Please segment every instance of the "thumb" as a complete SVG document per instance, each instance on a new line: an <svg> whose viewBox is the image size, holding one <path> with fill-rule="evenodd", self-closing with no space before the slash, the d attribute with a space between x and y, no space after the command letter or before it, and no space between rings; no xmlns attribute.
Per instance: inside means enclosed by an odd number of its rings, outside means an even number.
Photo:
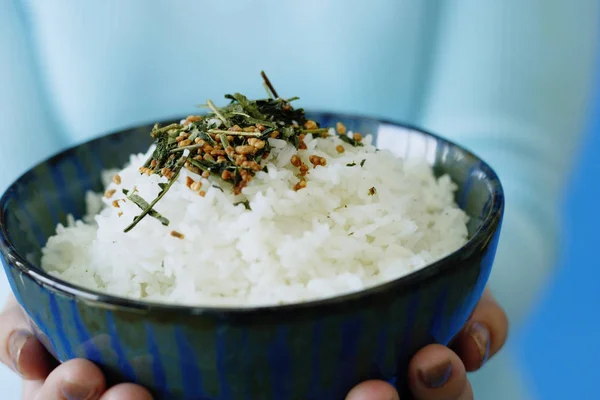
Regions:
<svg viewBox="0 0 600 400"><path fill-rule="evenodd" d="M371 380L362 383L353 388L346 397L346 400L400 400L397 392L393 386L383 381Z"/></svg>
<svg viewBox="0 0 600 400"><path fill-rule="evenodd" d="M14 298L11 295L0 315L0 363L4 364L18 373L25 379L38 379L45 378L51 369L51 358L42 345L35 337L29 328L29 324L22 310Z"/></svg>

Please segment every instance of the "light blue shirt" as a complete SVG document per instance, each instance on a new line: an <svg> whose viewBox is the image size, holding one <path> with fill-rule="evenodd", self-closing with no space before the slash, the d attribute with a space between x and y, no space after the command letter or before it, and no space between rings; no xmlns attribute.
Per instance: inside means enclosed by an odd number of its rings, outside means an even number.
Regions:
<svg viewBox="0 0 600 400"><path fill-rule="evenodd" d="M251 96L264 94L258 74L264 68L280 93L300 96L303 107L373 115L417 124L466 145L492 164L504 183L508 203L503 233L491 285L514 323L522 319L552 269L558 229L557 206L585 118L594 65L600 9L597 0L421 0L255 1L113 0L0 0L0 127L0 187L4 188L19 174L42 159L64 147L125 126L194 112L194 105L209 99L220 101L224 92L240 91ZM507 351L474 377L477 399L525 399ZM0 387L16 390L15 381L0 373Z"/></svg>

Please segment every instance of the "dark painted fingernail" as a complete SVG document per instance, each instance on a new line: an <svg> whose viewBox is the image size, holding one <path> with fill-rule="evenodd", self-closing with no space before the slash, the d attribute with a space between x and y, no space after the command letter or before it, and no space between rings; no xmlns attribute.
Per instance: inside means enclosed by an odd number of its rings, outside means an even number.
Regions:
<svg viewBox="0 0 600 400"><path fill-rule="evenodd" d="M423 370L419 370L419 377L422 382L426 387L431 388L439 388L446 384L452 374L452 365L450 360L446 360L446 361L432 367Z"/></svg>
<svg viewBox="0 0 600 400"><path fill-rule="evenodd" d="M61 386L61 390L64 396L68 400L88 400L94 398L96 394L95 388L92 388L78 383L67 381L63 381Z"/></svg>
<svg viewBox="0 0 600 400"><path fill-rule="evenodd" d="M479 351L480 361L481 366L487 361L489 357L491 340L491 335L489 330L486 326L478 322L474 322L469 325L468 332L470 336L476 345Z"/></svg>
<svg viewBox="0 0 600 400"><path fill-rule="evenodd" d="M21 352L25 345L33 336L31 332L23 330L19 330L12 333L9 339L8 349L12 364L14 370L18 373L22 375L21 360Z"/></svg>

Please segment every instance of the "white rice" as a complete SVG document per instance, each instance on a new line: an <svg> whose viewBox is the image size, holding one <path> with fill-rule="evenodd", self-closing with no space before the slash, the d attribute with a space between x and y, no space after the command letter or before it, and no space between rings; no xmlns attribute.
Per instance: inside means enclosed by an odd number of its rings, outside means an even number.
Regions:
<svg viewBox="0 0 600 400"><path fill-rule="evenodd" d="M70 220L67 226L60 225L43 250L42 267L56 276L84 287L119 296L168 303L213 306L250 306L299 302L357 291L409 274L458 249L467 239L467 216L453 201L454 184L448 176L435 178L430 167L424 162L405 162L386 150L376 151L368 135L364 140L365 147L353 147L334 137L314 139L309 135L305 140L308 149L298 153L310 168L306 188L295 192L292 188L298 182L297 169L291 166L290 159L297 150L283 140L269 139L274 149L265 163L269 172L259 172L239 197L235 198L230 189L219 190L208 181L186 170L155 208L171 221L168 227L148 215L129 233L122 232L141 211L131 201L120 201L119 209L112 206L113 199L125 199L122 190L136 188L147 201L154 199L160 190L158 183L167 180L156 175L149 177L138 172L148 155L132 155L128 167L118 172L122 183L118 185L107 179L107 189L117 189L110 200L98 194L89 194L87 198L89 215L82 221ZM189 189L185 184L187 175L203 182L204 197ZM327 158L327 166L313 168L307 158L313 154ZM246 210L244 205L233 205L240 197L249 199L251 210ZM183 233L183 240L170 235L172 231ZM338 153L335 146L344 145L345 153Z"/></svg>

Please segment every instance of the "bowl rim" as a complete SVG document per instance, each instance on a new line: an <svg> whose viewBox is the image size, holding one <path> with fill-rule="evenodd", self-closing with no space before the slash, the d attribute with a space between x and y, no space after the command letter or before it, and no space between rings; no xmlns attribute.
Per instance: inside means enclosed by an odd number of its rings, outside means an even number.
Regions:
<svg viewBox="0 0 600 400"><path fill-rule="evenodd" d="M34 169L55 159L63 157L80 146L102 140L108 136L118 135L130 130L153 125L155 122L132 124L75 144L62 150L31 167L10 184L0 199L0 251L5 258L8 268L15 268L29 277L38 284L50 290L71 298L103 308L120 309L140 313L147 313L161 310L165 312L194 316L201 315L209 315L217 317L244 316L255 314L287 313L294 310L311 309L325 307L345 307L351 301L363 301L393 290L399 290L424 281L452 268L461 267L456 262L477 251L480 247L485 246L500 227L504 212L505 202L503 187L498 176L489 164L467 148L441 136L412 124L358 114L306 109L307 114L316 114L330 118L344 118L367 121L394 126L429 137L455 148L475 159L479 170L484 171L489 191L493 192L490 208L478 230L458 249L444 257L415 271L392 280L359 291L304 302L243 307L225 306L211 306L176 304L132 299L99 292L56 278L27 260L8 239L6 228L6 205L17 185ZM176 121L182 118L165 118L163 121Z"/></svg>

